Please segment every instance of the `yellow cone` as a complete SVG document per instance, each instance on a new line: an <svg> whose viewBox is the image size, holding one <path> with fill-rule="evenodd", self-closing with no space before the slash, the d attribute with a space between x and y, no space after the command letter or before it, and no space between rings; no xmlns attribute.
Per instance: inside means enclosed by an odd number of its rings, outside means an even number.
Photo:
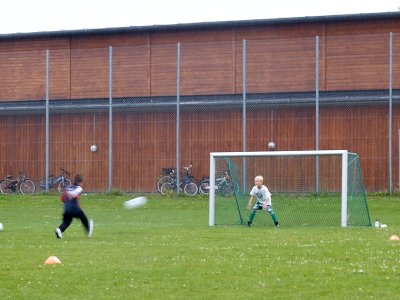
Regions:
<svg viewBox="0 0 400 300"><path fill-rule="evenodd" d="M61 264L61 261L55 256L51 256L49 257L48 257L44 263L47 265Z"/></svg>

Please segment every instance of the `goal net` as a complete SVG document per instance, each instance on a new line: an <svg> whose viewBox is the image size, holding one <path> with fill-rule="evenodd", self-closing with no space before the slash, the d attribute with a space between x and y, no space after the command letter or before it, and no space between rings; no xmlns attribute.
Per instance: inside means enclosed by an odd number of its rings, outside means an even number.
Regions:
<svg viewBox="0 0 400 300"><path fill-rule="evenodd" d="M322 150L318 151L234 152L210 153L209 219L209 225L246 225L252 209L247 209L251 190L254 185L254 177L261 174L264 178L263 184L267 186L272 195L272 208L281 226L371 226L370 218L358 155L344 150ZM252 226L274 226L271 216L267 211L257 211Z"/></svg>

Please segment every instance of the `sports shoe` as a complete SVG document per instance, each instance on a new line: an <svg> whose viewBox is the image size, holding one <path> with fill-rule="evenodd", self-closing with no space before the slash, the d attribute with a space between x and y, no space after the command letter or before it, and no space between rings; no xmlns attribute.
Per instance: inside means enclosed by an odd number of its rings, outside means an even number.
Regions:
<svg viewBox="0 0 400 300"><path fill-rule="evenodd" d="M55 235L56 233L56 237L61 239L62 237L62 233L60 229L58 228L56 228Z"/></svg>
<svg viewBox="0 0 400 300"><path fill-rule="evenodd" d="M93 229L94 225L93 219L90 219L89 222L89 226L88 237L91 237L93 233Z"/></svg>
<svg viewBox="0 0 400 300"><path fill-rule="evenodd" d="M247 224L249 227L252 226L252 222L248 221Z"/></svg>
<svg viewBox="0 0 400 300"><path fill-rule="evenodd" d="M278 222L275 222L275 226L278 227L280 226Z"/></svg>

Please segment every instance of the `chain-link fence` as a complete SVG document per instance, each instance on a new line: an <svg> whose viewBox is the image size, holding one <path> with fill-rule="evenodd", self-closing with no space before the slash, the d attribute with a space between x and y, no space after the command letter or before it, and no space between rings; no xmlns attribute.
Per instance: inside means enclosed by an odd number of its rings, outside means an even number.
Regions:
<svg viewBox="0 0 400 300"><path fill-rule="evenodd" d="M92 49L72 49L20 52L0 52L0 75L2 90L0 97L0 130L2 134L0 164L0 176L17 175L20 170L37 182L52 175L58 176L63 168L72 174L81 173L85 176L85 190L103 192L115 189L127 192L155 192L157 179L166 167L180 170L192 164L191 173L198 180L209 174L209 153L219 151L254 151L267 150L267 144L273 140L277 150L309 150L346 149L359 155L367 191L397 191L399 187L400 108L398 103L400 87L400 34L379 34L256 40L242 40L221 42L168 44Z"/></svg>

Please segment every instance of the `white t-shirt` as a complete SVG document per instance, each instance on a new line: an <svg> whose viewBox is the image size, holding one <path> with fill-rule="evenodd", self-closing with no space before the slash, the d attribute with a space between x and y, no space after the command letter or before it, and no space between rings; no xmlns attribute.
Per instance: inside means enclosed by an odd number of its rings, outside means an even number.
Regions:
<svg viewBox="0 0 400 300"><path fill-rule="evenodd" d="M271 194L268 189L265 185L262 185L260 189L256 186L253 187L250 193L250 195L256 197L257 201L257 202L268 205L271 205Z"/></svg>

